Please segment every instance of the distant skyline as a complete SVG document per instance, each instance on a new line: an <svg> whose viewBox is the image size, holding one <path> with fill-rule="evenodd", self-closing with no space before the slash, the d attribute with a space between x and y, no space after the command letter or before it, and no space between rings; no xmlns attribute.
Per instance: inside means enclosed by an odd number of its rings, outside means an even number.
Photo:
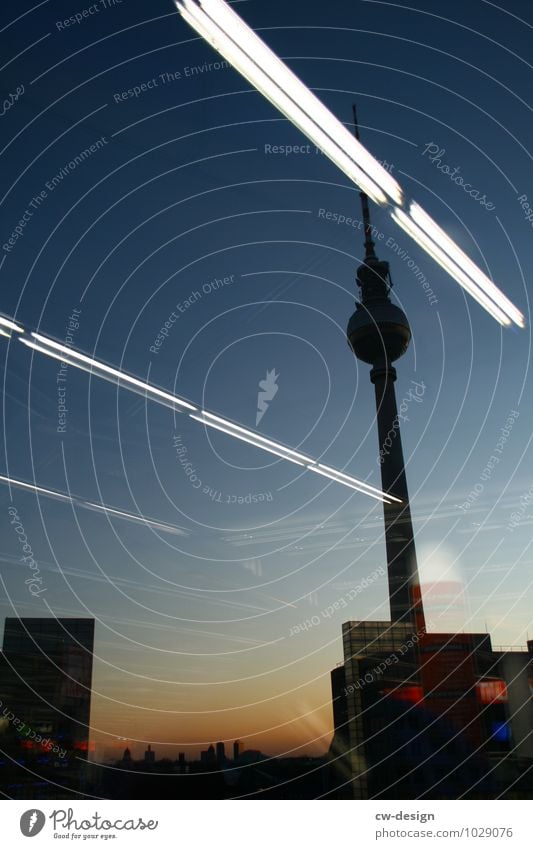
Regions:
<svg viewBox="0 0 533 849"><path fill-rule="evenodd" d="M1 313L203 406L379 487L378 440L370 372L349 352L345 330L357 296L355 274L363 254L360 201L354 186L184 24L169 1L124 0L77 21L71 3L7 3L2 7L3 75ZM4 382L3 447L0 473L184 529L178 534L20 490L0 488L3 527L1 609L3 616L95 616L96 626L91 726L96 756L130 747L138 758L150 742L159 757L196 752L222 739L273 754L323 753L333 734L329 670L342 660L342 621L389 618L381 505L174 413L37 354L0 336ZM531 206L531 69L527 63L533 20L528 3L512 0L503 7L481 0L444 11L436 0L410 7L394 2L287 3L244 0L237 10L348 127L356 99L363 142L527 315L525 330L503 330L373 204L371 209L378 255L392 264L393 296L409 316L414 340L398 368L397 399L406 404L402 433L428 630L489 631L494 645L525 645L531 627L532 508L529 275L533 264ZM31 573L7 512L16 507L46 592L33 596L25 582ZM419 403L408 396L414 380L425 387ZM261 386L274 373L277 390Z"/></svg>

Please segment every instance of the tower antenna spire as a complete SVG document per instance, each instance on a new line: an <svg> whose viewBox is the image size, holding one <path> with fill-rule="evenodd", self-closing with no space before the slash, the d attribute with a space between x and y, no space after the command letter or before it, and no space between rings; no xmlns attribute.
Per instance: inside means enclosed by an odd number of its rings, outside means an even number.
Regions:
<svg viewBox="0 0 533 849"><path fill-rule="evenodd" d="M361 190L360 195L362 207L362 214L364 227L365 243L365 260L371 258L376 258L375 249L375 244L372 238L372 226L370 218L369 201L368 196ZM357 109L355 102L352 105L355 138L360 142L359 126L358 122Z"/></svg>

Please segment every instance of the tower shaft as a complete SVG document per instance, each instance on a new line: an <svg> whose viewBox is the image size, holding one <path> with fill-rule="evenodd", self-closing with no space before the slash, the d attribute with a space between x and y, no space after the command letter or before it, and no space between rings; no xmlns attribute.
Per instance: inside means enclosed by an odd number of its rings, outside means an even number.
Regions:
<svg viewBox="0 0 533 849"><path fill-rule="evenodd" d="M394 383L396 379L396 369L387 363L372 367L370 375L375 391L381 470L382 490L401 499L402 504L394 503L384 504L384 518L390 606L392 623L410 623L417 634L425 630L425 626L419 581L413 530Z"/></svg>

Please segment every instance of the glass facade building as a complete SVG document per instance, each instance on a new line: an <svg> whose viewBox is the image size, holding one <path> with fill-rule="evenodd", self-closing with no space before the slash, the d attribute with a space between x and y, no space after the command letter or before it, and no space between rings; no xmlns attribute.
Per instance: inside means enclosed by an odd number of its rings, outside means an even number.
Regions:
<svg viewBox="0 0 533 849"><path fill-rule="evenodd" d="M0 695L3 705L3 715L9 717L12 739L15 734L28 755L32 750L42 758L53 755L55 746L60 748L63 764L70 759L86 758L89 746L90 713L94 639L94 618L6 618L0 672Z"/></svg>

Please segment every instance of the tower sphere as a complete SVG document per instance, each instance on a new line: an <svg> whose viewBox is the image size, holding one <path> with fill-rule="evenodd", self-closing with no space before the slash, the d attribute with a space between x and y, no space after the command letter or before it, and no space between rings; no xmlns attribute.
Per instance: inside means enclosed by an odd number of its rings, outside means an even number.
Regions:
<svg viewBox="0 0 533 849"><path fill-rule="evenodd" d="M407 349L411 338L411 329L404 311L389 300L390 283L388 263L381 261L374 257L368 257L358 270L357 282L361 290L362 297L348 323L347 334L349 344L357 358L372 365L382 362L393 362L401 357Z"/></svg>

